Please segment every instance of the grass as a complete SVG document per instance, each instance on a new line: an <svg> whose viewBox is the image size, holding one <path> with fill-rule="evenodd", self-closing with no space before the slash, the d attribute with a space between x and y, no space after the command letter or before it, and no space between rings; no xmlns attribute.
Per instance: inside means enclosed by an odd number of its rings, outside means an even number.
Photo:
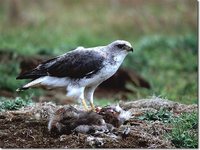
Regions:
<svg viewBox="0 0 200 150"><path fill-rule="evenodd" d="M98 99L94 101L95 106L101 106L102 107L107 105L111 105L113 102L114 101L109 101L106 99Z"/></svg>
<svg viewBox="0 0 200 150"><path fill-rule="evenodd" d="M167 134L167 138L170 139L177 149L178 148L198 148L198 114L195 112L191 113L184 113L178 117L177 118L173 118L172 121L173 128L171 132Z"/></svg>
<svg viewBox="0 0 200 150"><path fill-rule="evenodd" d="M0 70L1 74L0 83L0 88L3 89L7 90L8 91L15 91L16 89L19 85L16 81L16 75L19 71L19 65L18 63L14 63L12 62L5 65L6 64L0 64ZM9 78L8 76L9 74Z"/></svg>
<svg viewBox="0 0 200 150"><path fill-rule="evenodd" d="M21 6L19 10L19 18L21 17L22 21L14 24L11 19L5 14L9 14L9 10L6 6L10 4L6 1L0 6L0 18L2 21L0 25L1 36L0 37L0 44L2 48L8 48L13 49L22 54L31 55L36 53L41 49L47 49L57 54L66 51L66 49L76 47L77 45L90 46L95 46L101 44L106 44L115 39L123 39L128 40L134 43L136 41L148 35L161 34L172 36L175 35L181 35L190 32L196 32L197 28L196 20L197 14L196 12L192 13L191 10L197 9L195 2L188 0L178 0L175 2L169 2L165 0L153 2L143 0L134 2L132 0L118 4L117 2L102 0L97 3L90 0L84 1L74 1L72 0L56 2L51 0L47 2L38 3L25 3L21 2ZM181 20L185 20L184 24L180 23Z"/></svg>
<svg viewBox="0 0 200 150"><path fill-rule="evenodd" d="M198 146L198 114L197 112L187 113L182 113L182 114L178 116L174 116L171 112L163 108L160 109L160 110L153 112L151 111L144 113L144 115L138 117L138 119L143 120L150 121L148 122L160 121L164 123L164 124L168 126L168 125L172 127L172 129L165 134L166 139L170 140L175 147L178 148L197 148Z"/></svg>
<svg viewBox="0 0 200 150"><path fill-rule="evenodd" d="M159 36L145 37L138 42L137 46L137 50L134 57L128 57L125 66L130 68L129 64L133 63L137 65L130 67L139 72L151 83L152 90L148 90L139 89L139 94L136 98L141 98L141 95L155 95L165 97L169 99L176 100L180 102L188 104L191 103L197 103L197 58L197 49L196 45L197 41L195 34L189 34L189 35L173 37Z"/></svg>
<svg viewBox="0 0 200 150"><path fill-rule="evenodd" d="M157 121L155 120L162 121L164 123L169 123L172 118L173 118L173 114L169 111L163 108L161 108L161 109L155 112L150 111L145 113L144 115L138 117L138 119L142 120L153 121Z"/></svg>
<svg viewBox="0 0 200 150"><path fill-rule="evenodd" d="M8 99L4 97L0 97L0 113L1 111L12 110L17 110L21 108L26 106L31 105L32 101L30 98L25 98L17 97L14 99Z"/></svg>

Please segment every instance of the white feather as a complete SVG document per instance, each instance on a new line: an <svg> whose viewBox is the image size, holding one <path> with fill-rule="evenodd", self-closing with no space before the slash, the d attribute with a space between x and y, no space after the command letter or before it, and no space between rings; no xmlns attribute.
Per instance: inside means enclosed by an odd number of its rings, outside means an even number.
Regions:
<svg viewBox="0 0 200 150"><path fill-rule="evenodd" d="M24 88L33 87L39 86L42 85L52 87L65 87L69 84L70 80L67 78L60 78L56 77L44 76L45 77L41 77L35 80L34 80L23 86Z"/></svg>

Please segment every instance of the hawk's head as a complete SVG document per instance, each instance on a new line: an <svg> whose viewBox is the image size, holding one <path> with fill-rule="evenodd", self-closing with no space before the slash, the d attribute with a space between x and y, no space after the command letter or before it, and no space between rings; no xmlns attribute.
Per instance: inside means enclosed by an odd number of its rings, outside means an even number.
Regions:
<svg viewBox="0 0 200 150"><path fill-rule="evenodd" d="M109 47L113 50L123 51L130 52L130 51L133 52L133 48L131 44L127 41L121 40L117 40L115 41L110 44L109 43Z"/></svg>

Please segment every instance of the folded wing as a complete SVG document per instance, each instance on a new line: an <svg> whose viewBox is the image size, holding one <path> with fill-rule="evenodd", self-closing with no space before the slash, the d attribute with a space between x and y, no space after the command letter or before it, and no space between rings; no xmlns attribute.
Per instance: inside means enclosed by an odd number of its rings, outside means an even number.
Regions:
<svg viewBox="0 0 200 150"><path fill-rule="evenodd" d="M38 65L37 67L18 76L17 79L36 79L43 76L63 77L68 77L72 78L77 79L85 77L88 77L94 74L100 70L103 66L103 62L105 58L97 52L95 51L77 50L65 54L60 56L46 61Z"/></svg>

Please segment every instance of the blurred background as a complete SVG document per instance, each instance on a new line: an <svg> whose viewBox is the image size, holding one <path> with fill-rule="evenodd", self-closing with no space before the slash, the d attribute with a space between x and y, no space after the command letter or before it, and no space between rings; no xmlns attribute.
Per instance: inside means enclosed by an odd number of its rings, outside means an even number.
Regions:
<svg viewBox="0 0 200 150"><path fill-rule="evenodd" d="M16 94L15 90L28 81L22 81L16 80L16 77L21 71L30 69L43 60L62 54L79 46L90 47L102 45L106 45L114 40L121 39L129 41L133 46L135 51L127 57L118 73L106 83L102 84L95 94L96 105L104 105L117 102L120 100L135 100L149 97L156 96L187 104L197 103L197 56L198 52L197 37L197 0L191 0L97 0L61 0L57 1L53 0L0 0L0 96L0 100L14 98L18 96L25 97L30 97L36 101L53 101L57 103L71 103L65 99L65 92L63 89L50 91L41 89L33 89Z"/></svg>

